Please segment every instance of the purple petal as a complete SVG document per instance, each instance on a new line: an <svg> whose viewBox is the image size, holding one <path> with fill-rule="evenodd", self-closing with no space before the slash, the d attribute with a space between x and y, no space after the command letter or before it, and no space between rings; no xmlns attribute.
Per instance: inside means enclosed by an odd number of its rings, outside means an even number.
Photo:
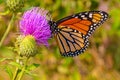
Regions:
<svg viewBox="0 0 120 80"><path fill-rule="evenodd" d="M34 36L38 44L43 44L47 46L48 46L48 40L51 36L50 24L49 26L48 21L46 18L47 14L47 11L44 10L37 7L35 7L29 10L24 13L21 20L20 21L20 25L19 23L20 27L20 30L22 34L26 36L26 35L30 35Z"/></svg>

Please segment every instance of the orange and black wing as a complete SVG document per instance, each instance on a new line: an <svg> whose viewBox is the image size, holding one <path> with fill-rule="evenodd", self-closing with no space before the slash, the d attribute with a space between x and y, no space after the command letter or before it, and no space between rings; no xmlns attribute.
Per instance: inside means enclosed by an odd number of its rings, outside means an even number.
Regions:
<svg viewBox="0 0 120 80"><path fill-rule="evenodd" d="M84 52L87 47L89 43L88 44L88 39L86 38L84 38L83 34L80 32L74 29L70 28L69 28L66 26L61 26L61 28L60 33L59 31L56 35L55 33L55 37L57 41L60 51L61 55L64 56L75 56L83 52Z"/></svg>
<svg viewBox="0 0 120 80"><path fill-rule="evenodd" d="M84 12L69 16L60 20L55 23L54 22L55 29L54 27L54 32L57 42L59 46L60 51L63 56L75 56L79 54L84 52L86 49L89 43L88 44L88 39L91 34L93 33L97 26L98 27L100 25L107 19L108 15L106 12L102 11L87 11L89 12Z"/></svg>

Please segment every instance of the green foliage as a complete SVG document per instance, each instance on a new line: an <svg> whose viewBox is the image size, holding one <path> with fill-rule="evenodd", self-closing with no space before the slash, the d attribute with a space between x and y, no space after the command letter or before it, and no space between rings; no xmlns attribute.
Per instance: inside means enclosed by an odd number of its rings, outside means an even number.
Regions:
<svg viewBox="0 0 120 80"><path fill-rule="evenodd" d="M15 66L19 68L21 68L21 65L19 63L15 62L10 62L9 64L13 66Z"/></svg>
<svg viewBox="0 0 120 80"><path fill-rule="evenodd" d="M6 65L5 70L9 75L12 80L13 75L12 70L8 65L7 67Z"/></svg>
<svg viewBox="0 0 120 80"><path fill-rule="evenodd" d="M81 80L81 76L78 71L74 71L71 75L74 75L70 78L73 78L70 80Z"/></svg>
<svg viewBox="0 0 120 80"><path fill-rule="evenodd" d="M39 67L41 65L39 64L34 63L30 65L28 67L27 65L27 70L29 70L30 71L35 69Z"/></svg>
<svg viewBox="0 0 120 80"><path fill-rule="evenodd" d="M0 5L3 1L5 0L0 0Z"/></svg>

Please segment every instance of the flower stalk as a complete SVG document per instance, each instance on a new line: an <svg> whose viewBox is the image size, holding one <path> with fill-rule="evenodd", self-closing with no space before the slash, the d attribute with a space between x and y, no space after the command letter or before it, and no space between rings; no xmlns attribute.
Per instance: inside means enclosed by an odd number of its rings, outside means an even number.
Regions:
<svg viewBox="0 0 120 80"><path fill-rule="evenodd" d="M11 19L5 32L0 42L0 48L2 46L3 42L8 34L11 28L14 21L15 15L16 14L13 14Z"/></svg>
<svg viewBox="0 0 120 80"><path fill-rule="evenodd" d="M16 80L19 73L19 67L16 67L12 80ZM20 64L20 57L18 57L19 58L15 61Z"/></svg>
<svg viewBox="0 0 120 80"><path fill-rule="evenodd" d="M17 67L14 73L12 80L16 80L17 76L18 76L18 72L19 68Z"/></svg>
<svg viewBox="0 0 120 80"><path fill-rule="evenodd" d="M27 65L27 63L29 59L29 57L27 57L23 66L20 73L19 72L19 76L17 80L21 80L23 75L24 75L25 70Z"/></svg>
<svg viewBox="0 0 120 80"><path fill-rule="evenodd" d="M23 63L25 64L21 65L23 67L21 69L18 67L17 66L13 76L12 80L21 80L23 75L24 75L25 70L29 59L31 57L26 57ZM20 59L19 57L18 62ZM20 62L19 63L20 65ZM19 71L20 71L20 72L19 73Z"/></svg>

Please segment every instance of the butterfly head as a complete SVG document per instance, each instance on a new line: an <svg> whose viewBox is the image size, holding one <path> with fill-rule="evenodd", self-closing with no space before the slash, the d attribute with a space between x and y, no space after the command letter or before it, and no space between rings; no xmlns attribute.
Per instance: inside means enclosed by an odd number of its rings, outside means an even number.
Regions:
<svg viewBox="0 0 120 80"><path fill-rule="evenodd" d="M57 27L57 26L56 22L50 21L49 20L50 30L53 32L51 33L55 32L55 31Z"/></svg>

